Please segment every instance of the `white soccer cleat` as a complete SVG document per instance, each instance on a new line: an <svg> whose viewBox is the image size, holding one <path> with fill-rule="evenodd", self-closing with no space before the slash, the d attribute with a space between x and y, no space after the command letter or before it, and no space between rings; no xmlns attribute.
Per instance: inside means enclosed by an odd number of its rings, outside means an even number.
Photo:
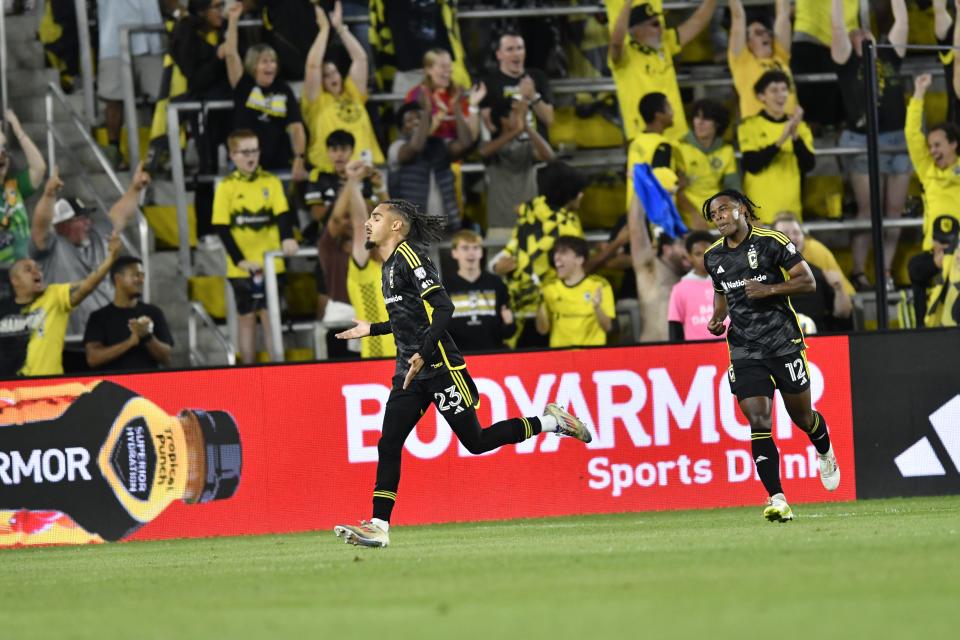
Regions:
<svg viewBox="0 0 960 640"><path fill-rule="evenodd" d="M783 492L770 497L768 501L768 506L764 509L763 514L766 519L771 522L787 522L794 518L791 508L786 501Z"/></svg>
<svg viewBox="0 0 960 640"><path fill-rule="evenodd" d="M833 449L831 445L827 453L823 455L818 454L820 477L823 486L829 491L833 491L838 488L840 481L840 472Z"/></svg>
<svg viewBox="0 0 960 640"><path fill-rule="evenodd" d="M545 408L545 414L553 416L557 421L558 425L557 430L557 434L572 437L587 443L591 442L592 436L582 421L555 403L549 403Z"/></svg>
<svg viewBox="0 0 960 640"><path fill-rule="evenodd" d="M389 537L388 533L372 522L362 520L359 526L349 525L338 525L334 527L334 532L337 537L342 537L345 543L352 544L357 546L374 547L385 547L389 545Z"/></svg>

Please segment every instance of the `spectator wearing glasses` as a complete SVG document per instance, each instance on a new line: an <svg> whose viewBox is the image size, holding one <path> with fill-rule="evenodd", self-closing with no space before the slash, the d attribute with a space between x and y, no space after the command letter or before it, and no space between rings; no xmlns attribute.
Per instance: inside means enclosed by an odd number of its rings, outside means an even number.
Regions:
<svg viewBox="0 0 960 640"><path fill-rule="evenodd" d="M271 353L269 317L267 313L263 277L264 253L282 249L285 255L292 255L300 248L293 236L294 223L280 179L261 168L259 160L260 150L257 136L252 130L236 130L228 138L229 153L237 169L217 185L213 206L213 223L227 252L227 277L235 293L239 324L239 344L242 362L248 364L255 362L255 333L258 316L263 327L267 350ZM277 275L285 272L284 260L277 258L275 263Z"/></svg>

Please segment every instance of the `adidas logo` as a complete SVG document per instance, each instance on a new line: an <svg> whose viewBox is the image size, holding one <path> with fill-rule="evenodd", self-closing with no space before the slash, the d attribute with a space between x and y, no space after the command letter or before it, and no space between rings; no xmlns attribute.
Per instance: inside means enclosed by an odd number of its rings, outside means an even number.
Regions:
<svg viewBox="0 0 960 640"><path fill-rule="evenodd" d="M960 472L960 394L952 399L929 415L928 418L955 468ZM929 439L925 436L904 451L893 460L903 477L943 476L947 474L941 460L937 456Z"/></svg>
<svg viewBox="0 0 960 640"><path fill-rule="evenodd" d="M718 266L716 273L719 274L725 273L725 271L722 266Z"/></svg>

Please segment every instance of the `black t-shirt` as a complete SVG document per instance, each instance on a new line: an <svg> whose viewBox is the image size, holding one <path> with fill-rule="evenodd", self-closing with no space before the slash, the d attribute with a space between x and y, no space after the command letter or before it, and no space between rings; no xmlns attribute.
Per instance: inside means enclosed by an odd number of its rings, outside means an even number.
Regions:
<svg viewBox="0 0 960 640"><path fill-rule="evenodd" d="M492 108L500 99L509 98L519 93L519 84L524 75L529 75L533 81L537 92L541 94L542 100L549 104L553 104L553 97L547 76L543 71L533 68L527 68L523 74L518 79L505 74L498 69L483 79L484 83L487 89L487 93L481 104L481 108ZM537 121L537 130L542 135L546 136L546 128L537 120L531 109L528 115L530 122ZM492 123L497 127L500 123Z"/></svg>
<svg viewBox="0 0 960 640"><path fill-rule="evenodd" d="M391 31L397 70L406 71L422 68L424 54L430 49L437 48L452 52L449 34L443 19L441 4L435 0L392 0L383 3L386 22Z"/></svg>
<svg viewBox="0 0 960 640"><path fill-rule="evenodd" d="M784 273L804 259L793 244L783 233L752 227L748 236L735 248L729 249L725 239L714 244L704 254L705 267L713 281L715 291L725 294L730 318L727 339L732 361L778 357L801 351L805 345L796 315L791 308L789 297L779 295L753 300L746 297L745 286L746 280L755 280L766 285L785 282Z"/></svg>
<svg viewBox="0 0 960 640"><path fill-rule="evenodd" d="M476 281L471 282L463 278L458 274L453 274L445 280L444 285L454 305L455 309L448 331L455 342L464 352L503 349L503 340L511 335L515 329L516 324L504 325L500 311L502 307L510 305L506 287L502 280L493 274L483 271Z"/></svg>
<svg viewBox="0 0 960 640"><path fill-rule="evenodd" d="M244 74L234 89L234 128L239 129L249 129L254 131L259 138L261 166L268 170L282 170L289 169L292 161L292 148L286 128L291 124L303 121L297 99L288 84L277 79L268 87L259 87L249 75Z"/></svg>
<svg viewBox="0 0 960 640"><path fill-rule="evenodd" d="M43 323L43 317L36 314L24 314L23 309L29 305L16 303L12 296L0 299L0 377L11 377L16 376L24 364L31 335L38 322Z"/></svg>
<svg viewBox="0 0 960 640"><path fill-rule="evenodd" d="M616 298L617 300L624 299L639 299L635 271L631 268L624 269L624 274L621 283L620 290ZM608 242L613 242L627 223L626 216L621 216L612 228L608 237ZM631 245L627 243L622 250L629 254Z"/></svg>
<svg viewBox="0 0 960 640"><path fill-rule="evenodd" d="M173 346L173 340L162 310L152 305L138 302L133 308L120 308L112 303L96 311L89 317L83 340L84 344L91 343L99 343L106 347L112 346L128 340L131 334L127 321L144 316L149 317L154 322L153 332L154 338ZM158 369L160 364L149 354L146 344L142 340L139 345L129 350L118 358L99 367L98 371L109 370L116 371L127 370Z"/></svg>
<svg viewBox="0 0 960 640"><path fill-rule="evenodd" d="M463 368L465 363L457 346L447 331L440 337L438 345L431 358L420 352L429 333L431 318L424 303L435 295L442 295L449 300L436 267L425 252L404 241L382 265L382 292L397 350L397 360L395 376L404 376L409 368L408 360L416 353L420 353L427 360L416 378L421 379L430 378L440 375L446 370L455 370Z"/></svg>
<svg viewBox="0 0 960 640"><path fill-rule="evenodd" d="M900 74L902 59L893 48L881 48L877 50L878 122L880 132L902 131L905 123L906 110L903 79ZM863 72L863 59L853 51L845 64L836 66L840 91L844 103L847 128L858 133L866 133L866 93ZM881 43L890 44L885 37Z"/></svg>

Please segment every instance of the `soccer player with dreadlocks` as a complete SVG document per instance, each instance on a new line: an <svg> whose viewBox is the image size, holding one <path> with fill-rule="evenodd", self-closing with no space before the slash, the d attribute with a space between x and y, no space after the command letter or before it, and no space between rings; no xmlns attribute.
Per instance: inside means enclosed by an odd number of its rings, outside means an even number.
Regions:
<svg viewBox="0 0 960 640"><path fill-rule="evenodd" d="M473 454L482 454L507 444L521 442L542 432L553 432L590 443L592 436L581 421L555 404L547 404L544 416L512 418L482 429L476 414L479 394L457 347L446 330L454 311L454 306L441 283L438 270L424 250L429 243L442 237L447 218L422 213L415 204L402 200L385 200L373 210L365 225L369 245L382 255L382 289L389 321L372 324L359 319L353 328L336 335L342 340L393 333L397 348L397 362L391 391L386 404L382 432L378 447L377 477L373 495L373 518L358 525L337 525L334 533L350 544L382 548L389 544L389 523L400 480L401 454L404 443L429 405L434 404L466 449Z"/></svg>
<svg viewBox="0 0 960 640"><path fill-rule="evenodd" d="M707 328L714 335L721 336L725 330L723 322L729 312L731 321L727 335L731 363L728 372L731 389L750 425L752 453L758 474L770 497L762 515L771 522L786 522L794 517L781 488L778 448L772 438L771 412L774 388L779 389L785 406L793 422L808 435L818 454L821 481L827 490L835 490L839 486L840 474L824 417L812 408L809 373L803 335L788 296L815 291L816 286L811 270L792 242L782 233L756 227L755 203L737 190L723 190L705 201L702 208L703 217L714 223L722 237L704 253L704 264L714 283L714 312Z"/></svg>

